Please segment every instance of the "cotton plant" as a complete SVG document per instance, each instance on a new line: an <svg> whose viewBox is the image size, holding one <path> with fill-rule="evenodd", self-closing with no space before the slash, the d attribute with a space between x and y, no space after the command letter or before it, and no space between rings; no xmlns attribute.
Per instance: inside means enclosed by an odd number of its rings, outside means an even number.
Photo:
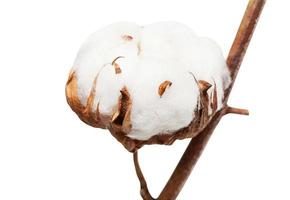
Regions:
<svg viewBox="0 0 290 200"><path fill-rule="evenodd" d="M133 157L135 168L140 184L140 194L144 200L175 200L179 194L214 130L224 115L231 113L249 115L248 110L228 106L228 99L255 27L266 0L249 0L248 6L226 61L218 44L207 38L198 36L189 28L182 24L174 22L162 22L144 26L126 22L112 24L91 35L81 47L69 76L66 87L66 95L68 103L81 120L94 127L108 129L111 133L128 151L133 152ZM178 139L192 138L179 162L158 198L153 198L148 190L146 182L138 161L138 150L145 144L171 144Z"/></svg>
<svg viewBox="0 0 290 200"><path fill-rule="evenodd" d="M145 144L154 143L171 144L174 140L195 136L207 123L213 114L223 107L224 90L228 88L231 81L230 74L220 47L209 38L199 36L186 26L175 22L162 22L144 26L140 26L134 23L120 22L108 26L92 34L80 48L72 68L67 85L66 92L68 102L71 107L85 123L98 128L107 128L129 151L133 151ZM191 128L187 131L181 131L187 127Z"/></svg>

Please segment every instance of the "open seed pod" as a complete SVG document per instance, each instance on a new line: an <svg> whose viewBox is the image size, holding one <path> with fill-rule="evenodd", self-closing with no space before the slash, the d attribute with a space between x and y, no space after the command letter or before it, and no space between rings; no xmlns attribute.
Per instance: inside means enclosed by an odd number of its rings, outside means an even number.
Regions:
<svg viewBox="0 0 290 200"><path fill-rule="evenodd" d="M121 23L113 24L91 35L81 48L77 56L66 86L66 95L68 103L81 120L94 127L109 129L113 136L129 151L133 152L147 144L171 144L177 139L191 138L196 136L207 124L216 111L223 107L224 90L230 85L230 77L225 60L219 47L210 39L199 37L191 30L184 25L172 22L163 22L141 27L132 23Z"/></svg>

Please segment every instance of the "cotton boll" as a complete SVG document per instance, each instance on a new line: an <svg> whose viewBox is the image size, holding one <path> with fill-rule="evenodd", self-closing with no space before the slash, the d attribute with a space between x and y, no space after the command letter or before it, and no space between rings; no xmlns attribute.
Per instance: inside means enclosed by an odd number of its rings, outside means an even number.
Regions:
<svg viewBox="0 0 290 200"><path fill-rule="evenodd" d="M163 22L141 27L133 23L122 22L110 25L91 35L81 48L74 63L73 71L77 80L77 101L72 100L71 106L77 105L75 111L88 124L92 123L95 127L110 127L114 122L109 120L121 113L121 90L126 89L130 99L130 111L122 109L122 120L125 113L130 120L130 128L123 132L127 137L139 140L147 140L156 135L163 134L172 134L180 129L187 127L195 118L196 109L201 107L200 97L201 93L198 81L205 81L213 86L207 90L209 98L213 102L215 89L217 93L217 109L221 109L223 105L223 90L228 87L231 80L222 52L218 45L209 39L197 36L190 28L175 22ZM209 104L204 114L211 115L215 108ZM89 113L87 110L88 99L92 98L93 93L93 105ZM121 119L117 125L119 130L123 131ZM94 87L95 92L91 93Z"/></svg>

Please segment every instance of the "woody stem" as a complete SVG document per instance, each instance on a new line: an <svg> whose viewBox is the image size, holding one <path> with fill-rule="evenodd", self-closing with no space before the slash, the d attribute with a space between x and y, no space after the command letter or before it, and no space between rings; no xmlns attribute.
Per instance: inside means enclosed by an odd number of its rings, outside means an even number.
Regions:
<svg viewBox="0 0 290 200"><path fill-rule="evenodd" d="M226 106L215 114L209 123L199 135L192 139L180 160L178 164L170 178L158 198L158 200L175 200L182 189L192 170L199 158L211 135L224 114L227 112L227 107L226 105L232 88L239 70L240 66L245 54L253 33L266 0L249 0L249 2L245 13L234 41L228 56L227 60L227 64L229 68L231 74L232 80L231 84L225 92L225 100L224 105Z"/></svg>

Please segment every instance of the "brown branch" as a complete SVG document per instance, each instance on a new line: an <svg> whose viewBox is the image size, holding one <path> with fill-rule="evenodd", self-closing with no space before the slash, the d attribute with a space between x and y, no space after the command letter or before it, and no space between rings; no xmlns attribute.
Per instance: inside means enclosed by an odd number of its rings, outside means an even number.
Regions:
<svg viewBox="0 0 290 200"><path fill-rule="evenodd" d="M242 21L231 49L227 60L227 64L231 73L232 81L231 85L225 92L225 97L224 108L217 112L213 117L209 123L201 133L192 139L180 160L176 168L165 186L158 199L159 200L175 200L183 187L191 172L202 152L215 128L224 114L226 113L227 107L226 105L232 88L240 67L242 61L251 38L255 28L256 24L261 13L266 0L249 0L248 6L245 13Z"/></svg>
<svg viewBox="0 0 290 200"><path fill-rule="evenodd" d="M146 200L155 200L150 194L148 189L146 181L144 177L138 161L138 151L136 151L135 153L134 151L133 157L136 173L138 177L140 184L140 193L143 199Z"/></svg>
<svg viewBox="0 0 290 200"><path fill-rule="evenodd" d="M226 109L226 113L224 114L236 114L245 115L249 115L249 111L247 109L243 109L231 107L228 106Z"/></svg>

